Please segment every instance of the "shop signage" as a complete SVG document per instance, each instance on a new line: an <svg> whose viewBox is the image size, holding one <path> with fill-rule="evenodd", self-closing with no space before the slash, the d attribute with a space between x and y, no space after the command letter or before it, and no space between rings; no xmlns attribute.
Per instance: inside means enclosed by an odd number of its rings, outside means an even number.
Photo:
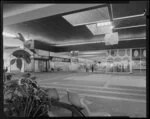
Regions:
<svg viewBox="0 0 150 119"><path fill-rule="evenodd" d="M51 57L50 55L50 60L57 62L70 62L70 59L66 58L56 57Z"/></svg>

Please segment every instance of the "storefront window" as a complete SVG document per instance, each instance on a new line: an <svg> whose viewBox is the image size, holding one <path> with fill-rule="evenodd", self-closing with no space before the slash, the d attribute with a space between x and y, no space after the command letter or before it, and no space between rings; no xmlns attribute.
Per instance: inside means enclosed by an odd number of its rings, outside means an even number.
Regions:
<svg viewBox="0 0 150 119"><path fill-rule="evenodd" d="M127 49L127 56L130 56L130 49Z"/></svg>
<svg viewBox="0 0 150 119"><path fill-rule="evenodd" d="M125 49L121 49L117 50L119 51L119 56L124 56L125 54Z"/></svg>
<svg viewBox="0 0 150 119"><path fill-rule="evenodd" d="M133 72L138 72L136 73L141 72L145 72L146 70L146 49L142 48L137 48L139 49L132 49L132 68Z"/></svg>
<svg viewBox="0 0 150 119"><path fill-rule="evenodd" d="M117 49L113 49L115 50L111 50L111 56L116 56L117 54Z"/></svg>
<svg viewBox="0 0 150 119"><path fill-rule="evenodd" d="M111 51L109 52L111 52L111 56L108 56L107 59L107 72L130 72L130 49L116 49ZM128 55L125 55L126 52Z"/></svg>

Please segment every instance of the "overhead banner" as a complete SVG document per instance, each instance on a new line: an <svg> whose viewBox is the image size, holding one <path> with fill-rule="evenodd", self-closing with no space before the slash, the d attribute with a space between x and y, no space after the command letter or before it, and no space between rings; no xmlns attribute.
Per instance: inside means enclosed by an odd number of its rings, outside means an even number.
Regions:
<svg viewBox="0 0 150 119"><path fill-rule="evenodd" d="M104 41L105 39L105 45L111 45L118 44L119 39L118 34L118 32L114 32L114 33L105 34Z"/></svg>

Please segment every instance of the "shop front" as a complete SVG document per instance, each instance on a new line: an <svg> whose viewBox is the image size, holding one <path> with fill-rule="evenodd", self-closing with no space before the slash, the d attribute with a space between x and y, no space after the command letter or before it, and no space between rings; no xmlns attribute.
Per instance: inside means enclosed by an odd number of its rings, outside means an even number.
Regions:
<svg viewBox="0 0 150 119"><path fill-rule="evenodd" d="M132 72L131 67L131 49L111 49L113 50L108 50L107 64L106 68L106 72L119 72L117 73L121 72L125 72L130 73Z"/></svg>
<svg viewBox="0 0 150 119"><path fill-rule="evenodd" d="M69 71L69 67L71 60L70 58L61 57L51 56L50 55L49 60L50 67L54 69L54 71Z"/></svg>
<svg viewBox="0 0 150 119"><path fill-rule="evenodd" d="M135 48L137 49L132 49L132 67L133 73L146 73L146 49L144 48Z"/></svg>

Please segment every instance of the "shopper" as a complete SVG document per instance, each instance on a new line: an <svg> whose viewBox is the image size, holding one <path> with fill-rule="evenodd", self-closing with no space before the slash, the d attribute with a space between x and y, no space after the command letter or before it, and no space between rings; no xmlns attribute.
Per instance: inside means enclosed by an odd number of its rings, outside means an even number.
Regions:
<svg viewBox="0 0 150 119"><path fill-rule="evenodd" d="M51 61L51 71L54 72L54 63L55 62Z"/></svg>
<svg viewBox="0 0 150 119"><path fill-rule="evenodd" d="M88 66L86 65L85 64L86 72L88 72Z"/></svg>
<svg viewBox="0 0 150 119"><path fill-rule="evenodd" d="M92 72L94 72L94 64L91 65Z"/></svg>

